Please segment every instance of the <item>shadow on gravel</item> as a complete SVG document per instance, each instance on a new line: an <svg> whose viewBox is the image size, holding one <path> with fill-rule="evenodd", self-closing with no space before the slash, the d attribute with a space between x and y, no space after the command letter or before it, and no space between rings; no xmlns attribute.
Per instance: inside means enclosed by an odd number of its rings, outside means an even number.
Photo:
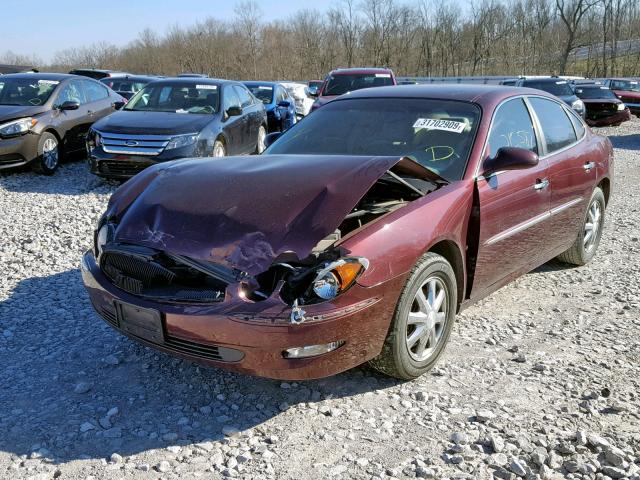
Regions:
<svg viewBox="0 0 640 480"><path fill-rule="evenodd" d="M576 268L574 265L567 264L555 259L554 259L546 263L529 272L529 274L534 273L540 273L560 271L568 270Z"/></svg>
<svg viewBox="0 0 640 480"><path fill-rule="evenodd" d="M106 181L90 173L85 160L81 157L75 157L62 163L52 177L33 172L28 166L0 172L0 186L11 192L47 194L66 195L78 195L91 192L96 193L108 193L114 191L120 183Z"/></svg>
<svg viewBox="0 0 640 480"><path fill-rule="evenodd" d="M613 135L608 137L612 144L614 148L617 148L629 150L640 150L640 134L629 134L627 135Z"/></svg>
<svg viewBox="0 0 640 480"><path fill-rule="evenodd" d="M344 398L360 393L393 386L398 382L361 368L324 380L287 383L233 374L222 370L199 367L195 364L170 357L134 343L113 331L94 313L84 292L79 271L75 269L50 276L23 280L0 305L0 433L0 450L22 455L45 448L44 454L56 463L85 458L104 458L115 452L125 455L137 454L149 449L221 439L223 426L232 426L240 430L253 428L297 404L317 402L327 398Z"/></svg>

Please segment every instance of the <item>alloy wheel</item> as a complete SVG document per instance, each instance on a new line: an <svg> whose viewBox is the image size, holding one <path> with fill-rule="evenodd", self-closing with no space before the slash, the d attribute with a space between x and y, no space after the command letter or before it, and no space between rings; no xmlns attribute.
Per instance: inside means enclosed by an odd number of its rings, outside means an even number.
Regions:
<svg viewBox="0 0 640 480"><path fill-rule="evenodd" d="M583 243L585 251L589 251L594 248L597 242L602 220L602 209L599 201L594 200L589 207L585 224L584 229Z"/></svg>
<svg viewBox="0 0 640 480"><path fill-rule="evenodd" d="M265 127L260 127L258 134L257 154L258 153L262 153L265 149L265 142L266 132L264 128Z"/></svg>
<svg viewBox="0 0 640 480"><path fill-rule="evenodd" d="M43 153L42 151L43 161L44 165L49 169L53 169L57 166L59 157L58 146L57 141L53 138L47 138L43 145Z"/></svg>
<svg viewBox="0 0 640 480"><path fill-rule="evenodd" d="M217 141L214 145L213 154L214 157L223 157L227 154L226 153L224 145L221 141Z"/></svg>
<svg viewBox="0 0 640 480"><path fill-rule="evenodd" d="M445 330L447 319L448 293L445 283L438 276L432 276L427 279L416 292L408 317L405 341L407 349L412 359L419 362L424 362L433 354Z"/></svg>

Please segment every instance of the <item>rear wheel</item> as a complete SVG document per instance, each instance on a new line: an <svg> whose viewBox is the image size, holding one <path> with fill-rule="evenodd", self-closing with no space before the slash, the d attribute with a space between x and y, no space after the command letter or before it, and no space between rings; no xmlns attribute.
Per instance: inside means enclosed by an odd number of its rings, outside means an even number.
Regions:
<svg viewBox="0 0 640 480"><path fill-rule="evenodd" d="M222 157L226 156L226 148L224 144L221 140L217 139L214 143L213 150L213 157Z"/></svg>
<svg viewBox="0 0 640 480"><path fill-rule="evenodd" d="M425 373L433 367L443 352L454 323L457 303L457 292L455 275L451 266L443 256L429 252L418 261L402 292L383 348L379 356L369 362L372 366L383 373L401 379L414 379Z"/></svg>
<svg viewBox="0 0 640 480"><path fill-rule="evenodd" d="M589 262L595 255L602 233L602 228L604 224L606 202L602 190L597 186L593 192L584 218L582 226L573 245L566 251L561 254L557 257L560 261L570 264L581 266Z"/></svg>
<svg viewBox="0 0 640 480"><path fill-rule="evenodd" d="M60 158L60 149L58 140L56 136L49 132L45 132L41 134L38 144L37 157L33 164L33 169L38 172L47 175L52 175L58 167Z"/></svg>
<svg viewBox="0 0 640 480"><path fill-rule="evenodd" d="M255 152L257 154L261 154L265 149L265 143L266 131L265 127L261 125L259 128L258 133L257 144Z"/></svg>

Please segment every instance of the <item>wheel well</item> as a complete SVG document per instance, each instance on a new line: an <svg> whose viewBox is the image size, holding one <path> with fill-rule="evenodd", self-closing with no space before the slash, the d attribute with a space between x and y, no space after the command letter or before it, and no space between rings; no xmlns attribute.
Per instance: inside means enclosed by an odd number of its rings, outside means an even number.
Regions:
<svg viewBox="0 0 640 480"><path fill-rule="evenodd" d="M450 263L456 276L457 296L458 310L464 298L464 267L461 253L456 243L450 240L443 240L433 245L429 250L442 256Z"/></svg>
<svg viewBox="0 0 640 480"><path fill-rule="evenodd" d="M598 186L603 192L605 199L605 203L607 206L609 202L610 192L610 180L607 178L603 178L599 184L598 185Z"/></svg>

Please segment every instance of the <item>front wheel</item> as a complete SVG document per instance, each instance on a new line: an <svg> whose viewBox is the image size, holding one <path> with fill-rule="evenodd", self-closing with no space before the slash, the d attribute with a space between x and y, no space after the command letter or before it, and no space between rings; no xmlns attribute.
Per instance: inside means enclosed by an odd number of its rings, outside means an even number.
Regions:
<svg viewBox="0 0 640 480"><path fill-rule="evenodd" d="M414 268L400 296L393 319L382 350L379 356L370 361L371 366L383 373L396 378L408 380L416 378L425 373L433 367L443 352L455 320L457 301L456 277L452 268L445 258L430 251L420 259Z"/></svg>
<svg viewBox="0 0 640 480"><path fill-rule="evenodd" d="M222 157L226 156L226 149L224 144L221 140L217 140L214 142L213 151L213 157Z"/></svg>
<svg viewBox="0 0 640 480"><path fill-rule="evenodd" d="M265 127L261 125L259 128L258 133L256 149L254 153L259 154L260 154L266 149L265 145L266 131Z"/></svg>
<svg viewBox="0 0 640 480"><path fill-rule="evenodd" d="M594 257L601 238L604 223L606 202L602 190L597 186L593 192L580 230L572 246L557 257L562 262L579 266L585 265Z"/></svg>
<svg viewBox="0 0 640 480"><path fill-rule="evenodd" d="M37 157L33 164L33 169L37 172L47 175L52 175L58 167L60 158L60 149L58 140L56 136L49 132L43 132L40 137L37 148Z"/></svg>

